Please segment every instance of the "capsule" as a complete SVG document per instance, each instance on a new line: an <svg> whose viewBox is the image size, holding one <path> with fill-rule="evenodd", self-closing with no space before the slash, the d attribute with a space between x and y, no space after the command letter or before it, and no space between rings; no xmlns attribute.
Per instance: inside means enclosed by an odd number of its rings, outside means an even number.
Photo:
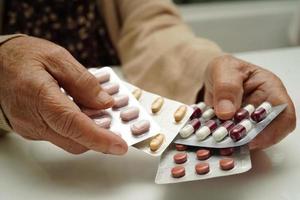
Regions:
<svg viewBox="0 0 300 200"><path fill-rule="evenodd" d="M110 73L108 72L99 72L95 74L95 76L99 83L104 83L110 80Z"/></svg>
<svg viewBox="0 0 300 200"><path fill-rule="evenodd" d="M185 176L185 168L182 166L176 166L172 168L171 171L172 177L176 178L180 178L184 176Z"/></svg>
<svg viewBox="0 0 300 200"><path fill-rule="evenodd" d="M201 125L201 123L199 119L194 119L192 120L186 125L181 129L179 133L181 137L186 138L193 134Z"/></svg>
<svg viewBox="0 0 300 200"><path fill-rule="evenodd" d="M192 107L194 110L193 114L191 115L190 119L199 118L201 117L203 112L205 111L206 105L204 102L201 102L195 105L192 105Z"/></svg>
<svg viewBox="0 0 300 200"><path fill-rule="evenodd" d="M234 127L234 125L233 121L229 120L224 122L223 122L219 128L215 130L213 134L212 135L214 139L214 140L218 142L222 140L228 135L230 130Z"/></svg>
<svg viewBox="0 0 300 200"><path fill-rule="evenodd" d="M115 94L119 92L119 84L115 83L108 83L103 85L102 84L102 89L106 92L111 95Z"/></svg>
<svg viewBox="0 0 300 200"><path fill-rule="evenodd" d="M251 118L254 121L258 123L259 122L266 118L266 117L272 110L272 106L269 102L265 102L263 103L252 113Z"/></svg>
<svg viewBox="0 0 300 200"><path fill-rule="evenodd" d="M180 144L175 144L175 147L177 151L184 151L188 149L188 146Z"/></svg>
<svg viewBox="0 0 300 200"><path fill-rule="evenodd" d="M195 132L197 133L195 133L198 140L203 140L207 138L217 127L217 123L213 120L210 120L206 122L205 125L198 130Z"/></svg>
<svg viewBox="0 0 300 200"><path fill-rule="evenodd" d="M207 163L202 162L204 163L199 163L195 165L195 169L196 173L200 175L207 174L210 170L209 164Z"/></svg>
<svg viewBox="0 0 300 200"><path fill-rule="evenodd" d="M151 106L152 113L154 113L154 114L160 111L164 103L164 98L160 97L159 97L157 98L153 101L153 102Z"/></svg>
<svg viewBox="0 0 300 200"><path fill-rule="evenodd" d="M186 105L183 105L179 106L179 108L175 111L174 116L175 122L179 123L184 117L187 111L187 107Z"/></svg>
<svg viewBox="0 0 300 200"><path fill-rule="evenodd" d="M187 153L178 153L174 155L173 158L174 162L177 164L181 164L186 162L187 160Z"/></svg>
<svg viewBox="0 0 300 200"><path fill-rule="evenodd" d="M255 108L252 104L248 104L248 105L238 110L235 114L234 119L236 123L238 123L244 119L245 119L249 118L252 113L254 112Z"/></svg>
<svg viewBox="0 0 300 200"><path fill-rule="evenodd" d="M134 97L138 100L139 100L142 94L142 90L140 88L136 88L138 89L135 89L132 93Z"/></svg>
<svg viewBox="0 0 300 200"><path fill-rule="evenodd" d="M118 95L114 97L114 103L113 108L116 109L123 107L128 105L129 99L130 98L126 95Z"/></svg>
<svg viewBox="0 0 300 200"><path fill-rule="evenodd" d="M135 107L129 107L126 109L121 111L120 113L120 117L122 120L123 121L127 122L137 118L139 117L139 108Z"/></svg>
<svg viewBox="0 0 300 200"><path fill-rule="evenodd" d="M159 134L155 136L150 142L149 147L150 145L150 150L152 151L156 151L160 148L163 143L165 137L164 134Z"/></svg>
<svg viewBox="0 0 300 200"><path fill-rule="evenodd" d="M202 115L202 118L206 121L210 120L211 119L215 116L215 112L214 111L212 108L207 109Z"/></svg>
<svg viewBox="0 0 300 200"><path fill-rule="evenodd" d="M229 134L232 140L235 141L235 142L240 140L245 137L248 132L252 129L252 124L250 120L246 119L245 119L230 130Z"/></svg>
<svg viewBox="0 0 300 200"><path fill-rule="evenodd" d="M200 160L204 160L208 159L211 155L210 150L206 149L199 149L198 151L197 149L196 155L199 161Z"/></svg>
<svg viewBox="0 0 300 200"><path fill-rule="evenodd" d="M136 136L141 135L149 131L150 127L150 122L147 120L140 120L142 121L135 122L135 123L131 125L131 130L132 134Z"/></svg>
<svg viewBox="0 0 300 200"><path fill-rule="evenodd" d="M234 168L234 166L235 164L233 159L231 158L225 158L223 159L222 159L219 161L219 165L221 169L226 171L228 170L232 170L230 169Z"/></svg>

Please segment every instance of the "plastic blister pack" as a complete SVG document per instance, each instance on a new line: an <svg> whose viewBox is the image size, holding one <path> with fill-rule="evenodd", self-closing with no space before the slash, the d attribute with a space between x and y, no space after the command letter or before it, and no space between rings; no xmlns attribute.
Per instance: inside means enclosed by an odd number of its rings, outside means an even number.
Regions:
<svg viewBox="0 0 300 200"><path fill-rule="evenodd" d="M199 155L196 154L199 148L193 147L188 147L187 150L181 151L176 150L175 146L173 143L162 155L159 165L155 180L155 183L160 184L166 184L183 182L200 180L226 176L243 173L251 169L252 168L249 150L247 146L236 147L231 155L226 155L220 154L219 149L204 149L210 151L210 157L199 160ZM174 158L180 154L186 156L184 160L181 158L177 160L183 163L175 163Z"/></svg>
<svg viewBox="0 0 300 200"><path fill-rule="evenodd" d="M84 112L95 121L96 124L104 128L110 129L113 132L119 135L126 141L129 146L137 143L147 139L161 132L160 128L157 124L147 112L140 104L115 73L110 67L104 67L99 69L93 68L89 70L98 80L104 90L111 94L115 100L115 104L112 108L104 110L89 110L87 109L82 112Z"/></svg>
<svg viewBox="0 0 300 200"><path fill-rule="evenodd" d="M203 147L216 148L223 148L240 146L244 145L248 143L252 140L263 130L286 108L288 104L284 104L275 106L270 109L270 113L267 114L265 118L258 123L250 119L244 119L244 123L243 121L232 125L234 125L232 129L235 127L238 128L236 124L244 124L250 126L250 130L245 133L245 136L238 140L234 140L233 137L229 137L228 132L225 138L218 141L214 138L214 134L223 122L220 122L220 120L213 118L212 121L216 122L217 128L208 133L207 137L203 139L199 139L199 133L197 138L197 132L204 126L206 122L203 117L199 119L202 126L197 130L195 130L196 133L189 136L185 138L179 135L175 140L175 144L182 144L186 145Z"/></svg>
<svg viewBox="0 0 300 200"><path fill-rule="evenodd" d="M160 156L163 152L175 138L179 131L185 124L189 119L193 111L192 108L179 102L165 98L160 96L143 90L143 91L140 90L138 95L139 103L145 108L148 113L161 128L160 134L164 134L161 138L157 138L162 142L157 150L151 150L150 144L155 137L150 138L134 145L137 148L151 155L156 156ZM182 119L177 123L174 116L175 112L182 106L186 106L186 111ZM124 82L130 91L135 92L139 89L131 84ZM156 107L153 114L153 104L155 100L157 104L157 101L163 101L161 107Z"/></svg>

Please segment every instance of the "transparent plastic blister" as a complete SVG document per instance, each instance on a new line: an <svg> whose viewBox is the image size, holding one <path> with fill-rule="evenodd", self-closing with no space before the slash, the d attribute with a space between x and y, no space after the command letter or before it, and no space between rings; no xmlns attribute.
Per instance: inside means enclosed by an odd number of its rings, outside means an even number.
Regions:
<svg viewBox="0 0 300 200"><path fill-rule="evenodd" d="M213 135L208 136L206 139L202 140L197 139L196 135L194 134L187 138L182 138L179 134L176 138L174 142L177 144L181 144L186 145L203 147L214 148L220 148L235 147L244 145L248 143L252 140L271 123L287 106L287 104L283 104L276 106L272 107L272 111L267 115L265 119L264 119L258 123L251 121L253 128L247 133L245 137L238 141L234 141L228 136L225 137L222 141L218 142L211 136ZM199 118L203 127L204 122L203 119ZM218 122L218 127L221 125L220 121L216 120L217 124Z"/></svg>
<svg viewBox="0 0 300 200"><path fill-rule="evenodd" d="M183 151L187 153L187 161L181 164L176 164L173 159L174 155L181 151L176 151L174 143L163 153L161 158L155 180L155 184L167 184L184 182L200 180L226 176L238 174L246 172L251 169L252 165L251 164L250 154L249 150L247 146L236 147L233 154L229 156L222 156L218 153L217 149L211 150L213 152L211 156L206 160L199 160L196 155L196 151L200 148L193 147L189 147L186 151ZM219 165L219 161L225 158L230 158L234 160L234 167L229 170L222 170ZM195 170L195 165L199 163L204 163L204 162L209 164L209 172L205 174L197 174ZM183 166L185 169L185 175L179 178L174 178L171 173L172 168L177 166Z"/></svg>
<svg viewBox="0 0 300 200"><path fill-rule="evenodd" d="M160 128L157 124L147 112L140 104L119 78L111 68L107 67L102 68L98 69L94 68L88 70L97 77L101 76L101 75L109 73L109 79L105 78L106 80L100 84L104 87L110 84L117 84L119 89L112 88L111 91L115 94L112 94L113 98L117 98L121 96L128 96L128 103L126 103L122 106L118 108L112 108L104 110L94 111L96 110L86 111L91 113L90 116L97 124L101 120L103 116L108 116L111 120L110 126L106 127L113 132L117 134L124 139L129 146L137 143L147 139L155 135L160 132ZM132 125L138 122L145 121L150 121L150 126L148 130L143 133L139 135L133 135L131 129ZM138 117L134 119L126 121L122 120L120 116L121 112L131 107L138 108L139 112Z"/></svg>
<svg viewBox="0 0 300 200"><path fill-rule="evenodd" d="M151 141L154 138L150 138L134 145L137 148L153 156L160 156L163 152L175 138L181 128L185 125L192 113L193 109L186 105L187 109L185 114L183 118L182 118L180 122L176 122L174 118L174 114L177 109L184 104L164 97L163 96L164 102L159 112L155 113L156 114L152 113L151 108L153 101L161 96L143 90L141 95L139 99L139 103L145 108L148 113L161 128L161 134L164 134L164 140L160 147L156 151L152 151L149 146ZM126 85L130 91L134 91L137 87L125 82Z"/></svg>

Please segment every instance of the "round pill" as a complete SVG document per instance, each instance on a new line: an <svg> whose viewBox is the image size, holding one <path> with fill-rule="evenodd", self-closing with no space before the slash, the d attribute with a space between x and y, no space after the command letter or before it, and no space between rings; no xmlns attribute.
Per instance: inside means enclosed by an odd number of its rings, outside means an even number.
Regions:
<svg viewBox="0 0 300 200"><path fill-rule="evenodd" d="M175 166L177 167L173 167L171 171L172 176L175 178L179 178L185 176L185 168L182 166Z"/></svg>
<svg viewBox="0 0 300 200"><path fill-rule="evenodd" d="M129 107L126 109L121 111L120 114L120 118L123 120L121 121L126 121L126 122L130 121L139 117L139 108L135 107Z"/></svg>
<svg viewBox="0 0 300 200"><path fill-rule="evenodd" d="M115 83L108 83L103 85L102 84L102 89L106 92L111 95L115 94L119 92L119 84Z"/></svg>
<svg viewBox="0 0 300 200"><path fill-rule="evenodd" d="M130 98L126 95L118 95L114 97L114 103L113 108L116 109L123 107L127 105L128 105L129 99Z"/></svg>
<svg viewBox="0 0 300 200"><path fill-rule="evenodd" d="M140 120L142 121L135 122L135 123L131 125L131 131L133 135L137 136L145 133L149 131L150 127L150 122L147 120Z"/></svg>
<svg viewBox="0 0 300 200"><path fill-rule="evenodd" d="M177 151L184 151L188 149L188 146L180 144L175 144L175 147Z"/></svg>
<svg viewBox="0 0 300 200"><path fill-rule="evenodd" d="M187 154L185 153L178 153L174 155L173 158L175 163L177 164L181 164L187 161Z"/></svg>
<svg viewBox="0 0 300 200"><path fill-rule="evenodd" d="M196 173L200 175L207 174L210 170L209 164L207 163L199 163L195 165L195 169Z"/></svg>
<svg viewBox="0 0 300 200"><path fill-rule="evenodd" d="M234 148L232 147L228 147L230 148L223 148L219 149L219 154L222 156L231 156L234 152Z"/></svg>
<svg viewBox="0 0 300 200"><path fill-rule="evenodd" d="M205 160L209 158L211 154L210 155L210 150L204 149L199 149L198 151L197 149L196 155L199 160Z"/></svg>
<svg viewBox="0 0 300 200"><path fill-rule="evenodd" d="M95 73L94 77L95 76L99 83L103 83L109 81L110 77L110 73L109 72L105 72L101 71L103 72L99 71L101 72Z"/></svg>
<svg viewBox="0 0 300 200"><path fill-rule="evenodd" d="M234 168L234 160L231 158L223 158L225 159L221 159L219 162L219 165L222 170L232 170L230 169Z"/></svg>
<svg viewBox="0 0 300 200"><path fill-rule="evenodd" d="M180 105L176 111L175 110L174 116L175 122L178 123L183 119L187 111L187 106L185 105L181 105L181 107Z"/></svg>

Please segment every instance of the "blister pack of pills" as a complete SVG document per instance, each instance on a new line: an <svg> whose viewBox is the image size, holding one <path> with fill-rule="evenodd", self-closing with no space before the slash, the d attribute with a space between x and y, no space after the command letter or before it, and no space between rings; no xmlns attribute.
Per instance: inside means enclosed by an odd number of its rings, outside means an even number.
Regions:
<svg viewBox="0 0 300 200"><path fill-rule="evenodd" d="M155 136L134 145L137 148L151 155L156 156L160 156L163 152L174 139L183 126L184 126L189 119L194 110L191 107L184 104L158 95L153 93L142 90L128 83L124 82L128 88L134 95L141 105L145 108L148 113L161 128L161 132Z"/></svg>
<svg viewBox="0 0 300 200"><path fill-rule="evenodd" d="M187 146L178 144L176 145L172 144L162 155L159 165L155 180L155 183L160 184L166 184L183 182L200 180L219 177L226 176L243 173L251 169L252 168L249 150L247 146L235 147L236 148L215 149L203 148Z"/></svg>
<svg viewBox="0 0 300 200"><path fill-rule="evenodd" d="M115 102L113 107L109 109L103 110L89 110L87 109L83 110L88 116L94 120L97 125L103 128L109 129L113 132L119 135L124 139L129 146L140 142L160 133L160 128L157 124L147 112L140 104L115 73L112 69L108 67L98 69L94 68L88 70L97 78L97 79L101 85L104 90L108 93L113 96Z"/></svg>
<svg viewBox="0 0 300 200"><path fill-rule="evenodd" d="M287 106L287 104L278 105L273 107L270 103L264 102L256 108L250 104L238 110L233 119L225 121L220 120L215 117L215 114L213 109L206 106L205 103L202 102L196 105L193 105L194 111L189 122L181 129L178 136L175 140L175 144L181 144L193 146L216 148L223 148L241 146L247 144L252 140L276 118Z"/></svg>

